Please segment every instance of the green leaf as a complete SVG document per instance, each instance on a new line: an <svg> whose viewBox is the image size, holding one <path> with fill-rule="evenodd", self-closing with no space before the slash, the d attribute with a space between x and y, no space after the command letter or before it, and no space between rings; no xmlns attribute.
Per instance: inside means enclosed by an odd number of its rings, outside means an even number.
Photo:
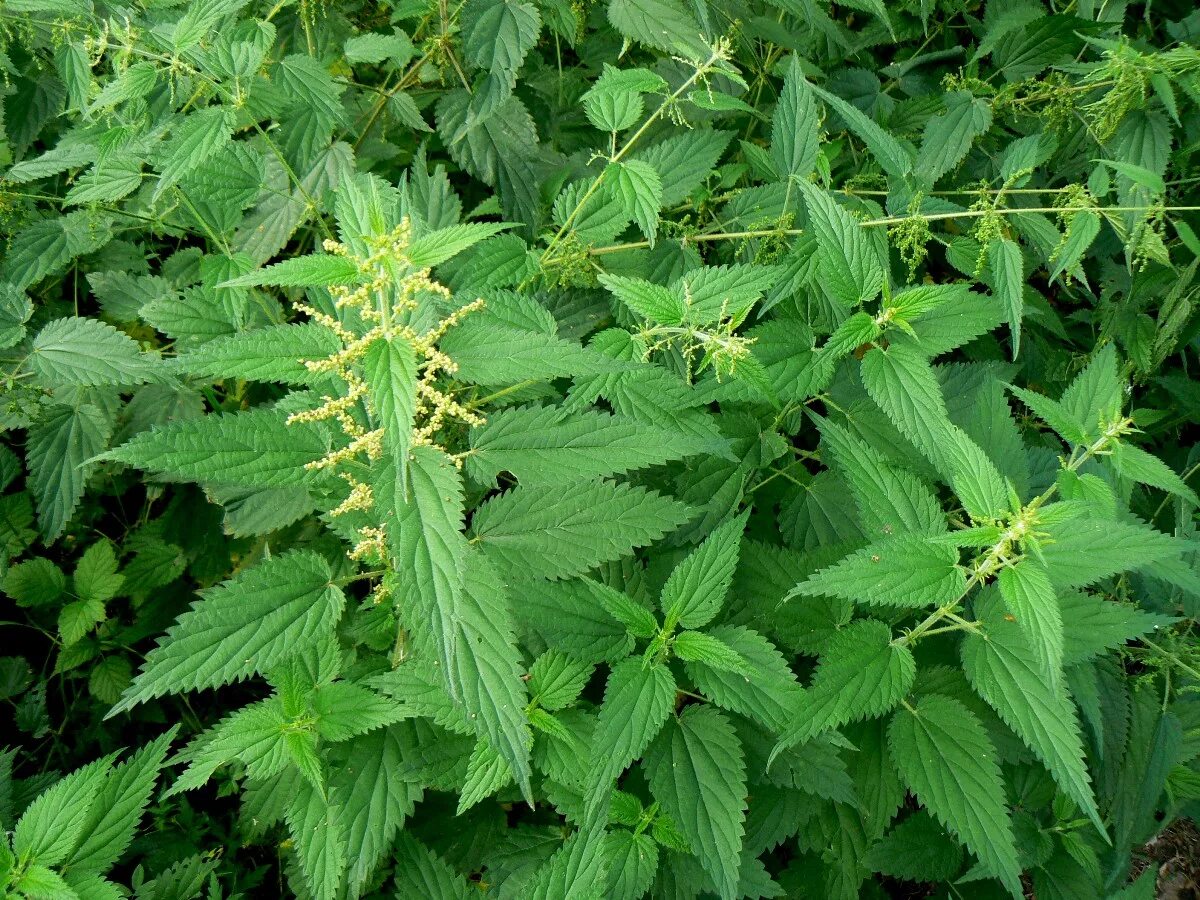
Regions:
<svg viewBox="0 0 1200 900"><path fill-rule="evenodd" d="M1157 457L1150 454L1138 447L1125 443L1118 443L1113 449L1112 458L1117 470L1122 476L1147 485L1158 488L1183 499L1195 507L1200 505L1200 499L1178 474Z"/></svg>
<svg viewBox="0 0 1200 900"><path fill-rule="evenodd" d="M749 678L726 669L708 666L703 661L687 664L687 672L702 693L716 705L733 712L755 719L774 732L781 732L789 721L793 710L800 701L801 688L783 655L770 641L757 632L745 627L724 625L711 629L708 633L736 652L753 669L754 675Z"/></svg>
<svg viewBox="0 0 1200 900"><path fill-rule="evenodd" d="M417 398L417 373L416 352L409 340L399 335L390 335L373 342L368 348L363 360L363 366L377 422L383 430L383 444L385 451L391 454L402 494L407 492L409 457Z"/></svg>
<svg viewBox="0 0 1200 900"><path fill-rule="evenodd" d="M605 839L605 854L608 858L608 889L605 896L611 900L640 900L650 888L658 869L659 853L657 845L649 835L619 829L608 832Z"/></svg>
<svg viewBox="0 0 1200 900"><path fill-rule="evenodd" d="M597 718L592 747L593 768L588 785L587 797L590 808L595 808L608 797L614 782L631 762L640 757L670 716L674 706L676 685L668 667L664 665L644 665L640 659L631 656L614 666L609 676L602 704Z"/></svg>
<svg viewBox="0 0 1200 900"><path fill-rule="evenodd" d="M960 870L963 852L954 838L925 811L918 811L898 824L883 838L872 847L865 862L873 871L898 879L922 882L943 881L951 879Z"/></svg>
<svg viewBox="0 0 1200 900"><path fill-rule="evenodd" d="M747 678L752 678L757 674L752 665L734 649L713 635L694 631L682 631L673 638L671 646L675 655L686 662L702 663L712 669L739 674Z"/></svg>
<svg viewBox="0 0 1200 900"><path fill-rule="evenodd" d="M743 841L746 806L746 772L742 748L734 729L725 716L707 706L691 705L670 723L647 752L645 763L652 794L675 822L715 884L717 893L726 900L741 896L738 890L741 846Z"/></svg>
<svg viewBox="0 0 1200 900"><path fill-rule="evenodd" d="M460 794L456 814L461 815L473 806L512 783L512 774L507 764L485 741L478 741L468 762L466 779Z"/></svg>
<svg viewBox="0 0 1200 900"><path fill-rule="evenodd" d="M854 133L862 140L882 169L890 175L901 178L909 174L913 168L912 154L891 135L864 114L856 107L842 98L819 87L813 85L812 89L820 99L833 108Z"/></svg>
<svg viewBox="0 0 1200 900"><path fill-rule="evenodd" d="M952 485L969 514L978 522L1003 516L1008 510L1009 495L1003 478L986 454L960 429L951 423L937 378L927 360L902 345L887 349L873 349L863 358L861 374L864 385L871 397L897 428L918 447Z"/></svg>
<svg viewBox="0 0 1200 900"><path fill-rule="evenodd" d="M602 273L598 276L600 283L635 314L652 322L667 325L678 325L683 322L687 313L684 298L669 288L638 278Z"/></svg>
<svg viewBox="0 0 1200 900"><path fill-rule="evenodd" d="M958 701L935 693L920 697L915 707L899 710L888 728L888 750L904 782L937 820L952 831L1005 886L1014 898L1024 897L1010 816L996 751L976 717Z"/></svg>
<svg viewBox="0 0 1200 900"><path fill-rule="evenodd" d="M891 628L876 619L857 620L836 633L826 646L812 684L793 711L792 720L772 754L772 759L783 749L808 740L828 730L865 718L882 715L894 707L907 695L913 684L916 668L911 651L906 646L892 642Z"/></svg>
<svg viewBox="0 0 1200 900"><path fill-rule="evenodd" d="M604 132L615 132L624 130L636 124L643 114L644 108L642 94L662 92L667 86L661 76L646 69L618 69L607 63L603 63L601 74L581 98L585 114L594 127Z"/></svg>
<svg viewBox="0 0 1200 900"><path fill-rule="evenodd" d="M282 661L313 646L332 631L341 615L345 600L341 590L334 585L327 563L313 552L296 550L268 559L216 587L201 591L201 597L182 615L148 655L135 680L108 716L129 710L137 704L170 693L219 687L266 671Z"/></svg>
<svg viewBox="0 0 1200 900"><path fill-rule="evenodd" d="M545 380L565 376L585 376L622 371L629 368L627 363L612 360L553 334L516 328L487 316L486 312L482 315L469 317L446 334L439 344L439 348L454 360L458 367L457 378L465 382L486 385L512 384L532 380Z"/></svg>
<svg viewBox="0 0 1200 900"><path fill-rule="evenodd" d="M674 568L662 590L660 605L665 615L665 629L672 630L677 624L684 628L698 628L704 626L716 616L725 601L738 561L741 542L747 515L742 514L723 523L713 530L700 546Z"/></svg>
<svg viewBox="0 0 1200 900"><path fill-rule="evenodd" d="M531 47L535 44L541 27L541 21L537 8L519 0L470 0L462 11L464 52L467 62L476 68L514 75Z"/></svg>
<svg viewBox="0 0 1200 900"><path fill-rule="evenodd" d="M702 30L690 12L677 0L608 0L608 20L622 36L671 54L681 54L691 60L703 60L708 58L710 51L701 34Z"/></svg>
<svg viewBox="0 0 1200 900"><path fill-rule="evenodd" d="M323 457L328 449L325 436L316 426L305 423L286 424L286 415L276 410L257 409L246 412L212 415L172 423L138 434L124 445L101 455L97 459L120 462L159 474L205 482L263 487L304 484L310 477L304 466Z"/></svg>
<svg viewBox="0 0 1200 900"><path fill-rule="evenodd" d="M471 476L482 483L493 483L499 472L509 472L528 487L607 477L689 456L707 449L696 438L671 430L657 428L597 411L573 413L561 408L545 406L528 406L503 410L489 417L486 424L472 429L470 435L471 448L465 460Z"/></svg>
<svg viewBox="0 0 1200 900"><path fill-rule="evenodd" d="M178 128L173 129L173 136L166 144L159 165L160 177L155 193L156 197L223 149L230 141L235 121L233 110L216 104L189 114Z"/></svg>
<svg viewBox="0 0 1200 900"><path fill-rule="evenodd" d="M822 437L822 446L830 449L833 463L851 488L864 530L871 535L911 534L915 536L933 536L945 531L945 517L935 494L920 478L891 464L885 457L869 445L830 420L824 419L818 423Z"/></svg>
<svg viewBox="0 0 1200 900"><path fill-rule="evenodd" d="M1174 559L1185 549L1185 545L1173 537L1143 525L1098 518L1069 517L1064 520L1042 525L1046 537L1040 547L1040 557L1052 582L1058 589L1087 586L1111 575L1131 569L1138 569Z"/></svg>
<svg viewBox="0 0 1200 900"><path fill-rule="evenodd" d="M79 210L68 214L43 219L23 228L11 238L6 256L0 263L0 281L10 283L18 289L22 290L61 270L78 257L98 250L112 238L111 220L96 214L90 210ZM94 327L103 325L95 320L89 320Z"/></svg>
<svg viewBox="0 0 1200 900"><path fill-rule="evenodd" d="M168 364L173 370L209 380L232 378L297 385L305 385L322 376L311 373L304 363L324 359L339 351L341 345L336 335L323 325L312 323L272 325L250 331L215 338L170 360Z"/></svg>
<svg viewBox="0 0 1200 900"><path fill-rule="evenodd" d="M811 87L805 79L798 60L793 56L789 61L782 92L772 117L771 156L781 175L804 181L812 172L816 163L818 149L819 125L814 97Z"/></svg>
<svg viewBox="0 0 1200 900"><path fill-rule="evenodd" d="M1064 631L1064 663L1068 666L1091 659L1109 650L1121 647L1129 640L1165 628L1177 620L1169 616L1146 612L1132 605L1108 601L1096 596L1080 592L1073 591L1060 594L1060 604L1063 620L1072 626Z"/></svg>
<svg viewBox="0 0 1200 900"><path fill-rule="evenodd" d="M400 833L395 856L396 862L396 897L427 897L442 900L472 900L479 893L469 885L466 879L441 858L437 856L407 831Z"/></svg>
<svg viewBox="0 0 1200 900"><path fill-rule="evenodd" d="M754 303L771 288L782 272L774 266L736 264L732 265L699 267L691 270L672 283L671 288L684 302L686 322L702 326L714 324L724 319L739 323L744 320Z"/></svg>
<svg viewBox="0 0 1200 900"><path fill-rule="evenodd" d="M873 244L869 241L859 222L827 193L805 181L800 181L798 185L805 198L811 226L818 245L818 270L820 280L838 302L850 306L868 302L875 298L883 288L886 276Z"/></svg>
<svg viewBox="0 0 1200 900"><path fill-rule="evenodd" d="M107 446L112 430L112 422L99 408L90 404L77 407L56 407L39 423L29 430L26 448L31 472L31 486L38 512L39 523L45 540L51 542L61 535L83 495L87 478L93 467L89 462Z"/></svg>
<svg viewBox="0 0 1200 900"><path fill-rule="evenodd" d="M623 625L628 632L635 637L649 639L659 633L659 625L653 613L624 593L599 582L584 577L579 583L587 586L592 596L607 613Z"/></svg>
<svg viewBox="0 0 1200 900"><path fill-rule="evenodd" d="M1087 431L1082 422L1076 421L1071 413L1057 401L1043 395L1012 385L1007 386L1024 404L1064 439L1075 445L1083 445L1088 443Z"/></svg>
<svg viewBox="0 0 1200 900"><path fill-rule="evenodd" d="M673 135L646 149L635 152L629 158L643 160L649 163L659 175L662 183L662 206L668 207L681 202L710 174L729 142L733 133L702 129L695 129L682 134Z"/></svg>
<svg viewBox="0 0 1200 900"><path fill-rule="evenodd" d="M1076 712L1062 679L1052 682L1046 678L1035 648L1020 626L998 614L995 603L977 608L977 616L986 623L986 635L968 635L961 647L964 670L974 689L990 705L1047 767L1060 787L1093 822L1102 835L1106 833L1098 812L1085 762Z"/></svg>
<svg viewBox="0 0 1200 900"><path fill-rule="evenodd" d="M295 287L339 285L354 285L362 282L363 276L357 263L351 257L328 254L314 254L289 259L223 282L217 287L226 288L261 286Z"/></svg>
<svg viewBox="0 0 1200 900"><path fill-rule="evenodd" d="M4 577L3 586L4 592L21 606L46 606L57 600L65 592L67 584L66 577L54 562L44 557L37 557L9 567Z"/></svg>
<svg viewBox="0 0 1200 900"><path fill-rule="evenodd" d="M990 243L987 250L992 276L992 289L1000 304L1011 330L1013 345L1013 358L1019 353L1023 308L1024 274L1022 255L1018 244L1008 239L1000 238Z"/></svg>
<svg viewBox="0 0 1200 900"><path fill-rule="evenodd" d="M926 124L921 145L916 162L916 174L932 184L958 166L965 157L974 142L990 128L992 121L991 106L987 101L975 98L967 91L953 91L946 96L946 112L933 117Z"/></svg>
<svg viewBox="0 0 1200 900"><path fill-rule="evenodd" d="M299 860L305 883L315 900L334 900L343 884L348 863L348 851L341 825L340 812L319 792L305 783L290 802L286 816L289 831Z"/></svg>
<svg viewBox="0 0 1200 900"><path fill-rule="evenodd" d="M1104 427L1118 417L1124 404L1125 394L1125 383L1119 375L1115 350L1112 344L1108 344L1096 353L1086 367L1070 384L1059 401L1067 416L1083 425L1089 439L1098 438Z"/></svg>
<svg viewBox="0 0 1200 900"><path fill-rule="evenodd" d="M945 545L907 536L896 536L862 549L833 566L820 570L794 589L793 594L808 596L826 595L864 603L916 608L947 603L957 599L966 591L966 576L958 564L957 551Z"/></svg>
<svg viewBox="0 0 1200 900"><path fill-rule="evenodd" d="M385 728L355 739L343 770L332 773L331 796L340 815L350 857L347 878L352 893L365 882L390 848L397 833L421 796L420 786L401 779L404 748L395 729Z"/></svg>
<svg viewBox="0 0 1200 900"><path fill-rule="evenodd" d="M479 506L472 521L473 540L496 564L509 571L520 571L531 577L564 578L584 573L598 564L624 556L635 548L649 544L688 520L691 510L676 501L640 487L598 481L565 494L560 489L518 487Z"/></svg>
<svg viewBox="0 0 1200 900"><path fill-rule="evenodd" d="M625 209L653 247L657 236L659 211L662 205L663 187L662 181L656 170L648 162L632 159L621 163L611 164L616 193L620 197Z"/></svg>
<svg viewBox="0 0 1200 900"><path fill-rule="evenodd" d="M415 601L415 609L408 613L414 636L437 667L451 696L464 708L477 731L507 761L524 793L529 794L529 727L526 715L527 695L521 676L523 669L516 646L507 594L488 561L471 552L462 533L462 485L456 469L442 451L426 446L413 448L409 498L401 496L393 466L386 466L374 485L378 508L396 512L386 520L388 543L404 593Z"/></svg>
<svg viewBox="0 0 1200 900"><path fill-rule="evenodd" d="M77 563L72 578L74 592L76 596L85 601L104 603L116 596L124 580L118 573L118 564L113 545L108 540L100 540L90 546Z"/></svg>
<svg viewBox="0 0 1200 900"><path fill-rule="evenodd" d="M79 600L67 604L60 610L58 620L58 630L64 647L68 647L78 642L107 618L104 602Z"/></svg>
<svg viewBox="0 0 1200 900"><path fill-rule="evenodd" d="M12 834L12 850L18 857L43 866L56 866L68 857L79 842L87 839L84 830L90 820L91 812L111 771L113 757L110 755L85 766L64 777L39 795L30 803L16 824Z"/></svg>
<svg viewBox="0 0 1200 900"><path fill-rule="evenodd" d="M151 367L129 335L95 319L71 317L52 321L42 329L34 340L28 363L34 375L48 387L73 386L129 386L143 383L151 378Z"/></svg>
<svg viewBox="0 0 1200 900"><path fill-rule="evenodd" d="M1022 559L1016 564L1002 568L997 580L1005 603L1026 637L1038 660L1041 672L1052 684L1061 677L1063 650L1063 621L1056 594L1046 570L1034 559Z"/></svg>
<svg viewBox="0 0 1200 900"><path fill-rule="evenodd" d="M532 702L547 710L558 710L570 706L578 697L590 679L595 665L555 651L549 651L538 657L530 668L528 684Z"/></svg>
<svg viewBox="0 0 1200 900"><path fill-rule="evenodd" d="M420 269L428 268L439 265L478 243L513 226L509 223L475 223L454 225L438 229L413 239L405 251L405 256L410 266Z"/></svg>
<svg viewBox="0 0 1200 900"><path fill-rule="evenodd" d="M328 684L319 685L313 693L311 705L316 718L316 729L322 738L332 743L344 741L394 723L407 715L406 711L395 702L368 689L343 681L336 681Z"/></svg>
<svg viewBox="0 0 1200 900"><path fill-rule="evenodd" d="M149 803L160 772L164 765L168 749L177 732L178 726L173 726L167 732L109 771L104 779L82 830L82 839L61 865L73 880L81 873L102 874L113 866L133 841L139 822Z"/></svg>

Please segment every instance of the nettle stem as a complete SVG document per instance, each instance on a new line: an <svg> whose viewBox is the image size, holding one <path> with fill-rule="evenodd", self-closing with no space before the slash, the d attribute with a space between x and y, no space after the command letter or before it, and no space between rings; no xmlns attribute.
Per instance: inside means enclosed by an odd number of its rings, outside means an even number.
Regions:
<svg viewBox="0 0 1200 900"><path fill-rule="evenodd" d="M1117 206L1111 207L1077 206L988 209L923 215L892 216L859 221L861 227L884 227L917 220L928 222L977 218L990 215L1051 214L1089 211L1104 214L1112 214L1132 212L1191 212L1200 211L1200 206L1168 206L1148 205L1144 206ZM732 232L712 232L686 236L680 240L684 244L769 237L798 236L804 234L804 229L764 228ZM595 256L647 248L651 245L647 240L590 248L589 255Z"/></svg>
<svg viewBox="0 0 1200 900"><path fill-rule="evenodd" d="M1033 530L1037 511L1058 492L1057 481L1044 492L1024 506L997 542L975 561L963 590L957 598L939 607L912 629L893 640L894 645L903 646L913 643L928 635L957 630L979 631L979 624L965 620L956 613L975 587L985 583L1011 562L1016 547ZM1118 420L1107 427L1099 438L1080 453L1076 447L1064 467L1064 471L1076 471L1092 458L1107 453L1118 440L1132 429L1132 420L1126 417ZM944 619L958 624L951 627L935 628Z"/></svg>
<svg viewBox="0 0 1200 900"><path fill-rule="evenodd" d="M625 142L622 147L611 155L608 161L610 165L621 161L645 134L678 100L683 94L713 70L718 62L726 58L726 49L722 43L718 43L707 60L697 66L694 72L683 84L667 97L631 136ZM608 171L607 166L596 177L541 254L539 264L544 265L553 250L570 229L576 219L587 203L601 187Z"/></svg>

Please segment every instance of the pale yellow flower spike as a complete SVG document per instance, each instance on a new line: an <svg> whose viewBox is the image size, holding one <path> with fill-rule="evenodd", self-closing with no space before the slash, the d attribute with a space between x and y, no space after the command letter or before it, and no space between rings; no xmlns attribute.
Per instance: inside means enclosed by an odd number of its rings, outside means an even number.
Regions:
<svg viewBox="0 0 1200 900"><path fill-rule="evenodd" d="M481 298L456 309L422 335L400 321L406 313L416 309L422 293L450 298L450 290L432 279L430 268L412 269L407 254L412 235L411 223L406 217L390 234L371 240L370 255L356 258L344 244L329 238L322 247L329 254L354 259L364 280L356 286L331 286L328 290L337 310L352 310L371 327L358 335L333 316L300 302L295 307L334 333L342 346L325 359L303 361L311 373L334 375L346 385L342 397L324 396L319 407L290 415L288 424L335 420L350 444L306 465L306 470L329 470L364 455L372 461L382 456L383 430L367 431L353 413L363 403L374 408L367 384L355 369L374 343L382 338L401 337L412 345L419 361L412 446L436 446L435 437L451 419L473 426L483 425L486 420L438 387L439 377L455 375L459 366L436 346L442 337L469 314L485 306ZM346 473L340 473L351 487L350 495L330 513L334 516L370 508L373 502L369 487ZM373 554L382 544L382 531L361 529L361 540L352 556Z"/></svg>

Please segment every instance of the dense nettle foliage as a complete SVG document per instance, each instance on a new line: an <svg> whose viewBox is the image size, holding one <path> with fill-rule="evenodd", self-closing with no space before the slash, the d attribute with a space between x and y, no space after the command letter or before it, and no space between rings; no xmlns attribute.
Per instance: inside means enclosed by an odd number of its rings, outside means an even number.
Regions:
<svg viewBox="0 0 1200 900"><path fill-rule="evenodd" d="M0 896L62 900L273 896L531 900L939 897L1150 900L1159 868L1147 846L1200 811L1199 499L1200 345L1200 15L1187 4L1086 0L278 0L1 0L0 359L4 387L0 457Z"/></svg>

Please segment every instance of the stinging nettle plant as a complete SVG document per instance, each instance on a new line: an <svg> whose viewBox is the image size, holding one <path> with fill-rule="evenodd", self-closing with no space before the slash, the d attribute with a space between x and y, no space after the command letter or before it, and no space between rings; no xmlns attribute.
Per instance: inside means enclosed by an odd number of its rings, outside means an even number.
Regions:
<svg viewBox="0 0 1200 900"><path fill-rule="evenodd" d="M0 8L4 117L0 202L8 234L0 274L6 448L0 448L0 583L14 640L0 660L7 749L0 753L0 889L15 897L571 898L1153 897L1156 849L1186 830L1200 800L1196 394L1200 244L1193 229L1200 63L1196 13L1078 4L844 3L502 0L368 4L8 0Z"/></svg>

